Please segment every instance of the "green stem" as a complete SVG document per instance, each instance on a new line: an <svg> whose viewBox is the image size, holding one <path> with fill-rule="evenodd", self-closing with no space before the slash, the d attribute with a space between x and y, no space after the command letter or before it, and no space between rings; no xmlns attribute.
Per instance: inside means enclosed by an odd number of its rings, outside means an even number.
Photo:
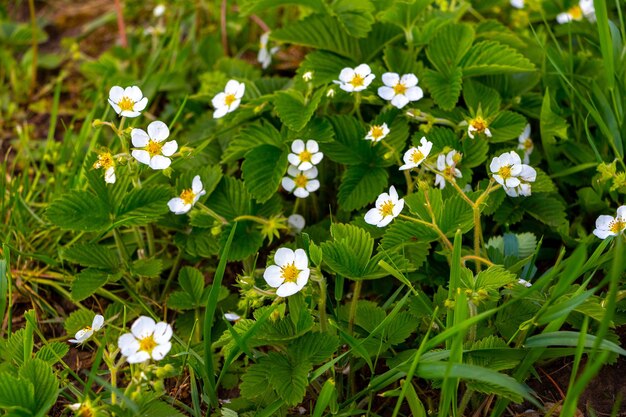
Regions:
<svg viewBox="0 0 626 417"><path fill-rule="evenodd" d="M349 318L348 327L348 331L351 336L353 335L353 330L356 313L357 309L358 301L362 287L363 281L358 279L355 283L354 287L352 300L350 306Z"/></svg>
<svg viewBox="0 0 626 417"><path fill-rule="evenodd" d="M480 209L478 206L474 206L473 210L474 224L474 255L476 258L475 266L476 264L476 272L481 272L481 261L479 260L481 257L481 249L480 244L482 236L482 230L480 214Z"/></svg>
<svg viewBox="0 0 626 417"><path fill-rule="evenodd" d="M450 241L436 224L437 223L431 223L415 218L401 214L397 217L407 220L412 221L416 223L421 224L430 228L436 232L441 240L442 244L446 246L451 253L453 249L453 245Z"/></svg>
<svg viewBox="0 0 626 417"><path fill-rule="evenodd" d="M326 311L326 299L327 295L326 286L326 281L322 274L318 282L320 289L318 307L319 316L320 324L320 328L322 332L326 332L328 327L327 328L328 321Z"/></svg>
<svg viewBox="0 0 626 417"><path fill-rule="evenodd" d="M223 217L218 214L214 211L203 204L201 203L196 203L196 207L197 206L216 220L224 225L228 224L228 221Z"/></svg>
<svg viewBox="0 0 626 417"><path fill-rule="evenodd" d="M118 250L118 254L122 263L122 264L127 265L127 262L129 258L130 257L126 247L124 244L118 229L114 227L113 231L114 239Z"/></svg>
<svg viewBox="0 0 626 417"><path fill-rule="evenodd" d="M172 266L172 268L164 286L161 296L161 302L163 302L167 294L175 275L178 271L178 268L182 259L182 252L179 248L179 250Z"/></svg>
<svg viewBox="0 0 626 417"><path fill-rule="evenodd" d="M124 137L123 128L125 123L126 117L122 117L119 125L117 128L117 133L120 140L123 152L128 154L129 152L126 141Z"/></svg>
<svg viewBox="0 0 626 417"><path fill-rule="evenodd" d="M150 223L146 227L146 234L148 245L148 255L150 256L154 255L156 251L155 249L155 245L154 232Z"/></svg>

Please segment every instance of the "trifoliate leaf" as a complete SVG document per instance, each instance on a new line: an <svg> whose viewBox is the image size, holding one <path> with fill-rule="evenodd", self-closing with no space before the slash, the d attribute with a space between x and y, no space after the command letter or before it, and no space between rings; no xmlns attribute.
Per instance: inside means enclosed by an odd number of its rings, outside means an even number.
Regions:
<svg viewBox="0 0 626 417"><path fill-rule="evenodd" d="M192 299L196 304L199 304L203 293L205 284L203 275L198 269L191 267L186 266L181 269L178 276L178 282L180 286Z"/></svg>
<svg viewBox="0 0 626 417"><path fill-rule="evenodd" d="M34 384L21 378L19 379L7 373L0 373L0 408L17 417L32 417L35 406L35 391Z"/></svg>
<svg viewBox="0 0 626 417"><path fill-rule="evenodd" d="M283 144L283 139L279 131L267 121L263 120L259 123L251 124L242 129L239 133L229 144L222 158L222 162L231 162L242 158L249 151L255 147L265 144L272 145L280 148Z"/></svg>
<svg viewBox="0 0 626 417"><path fill-rule="evenodd" d="M369 0L337 0L332 3L330 12L337 16L339 22L348 35L358 38L362 38L366 36L371 29L374 22L373 12L375 8Z"/></svg>
<svg viewBox="0 0 626 417"><path fill-rule="evenodd" d="M288 357L282 354L275 352L270 352L267 360L271 362L272 370L269 376L270 383L279 396L289 405L294 406L300 403L304 398L308 384L307 376L312 368L311 362L300 360L292 360Z"/></svg>
<svg viewBox="0 0 626 417"><path fill-rule="evenodd" d="M242 172L246 188L258 202L264 202L271 198L277 191L287 167L287 149L284 147L279 148L272 145L260 145L246 153L244 161L242 165Z"/></svg>
<svg viewBox="0 0 626 417"><path fill-rule="evenodd" d="M263 236L258 229L256 224L248 221L241 222L238 222L237 227L228 256L228 261L240 261L258 252L263 243ZM221 249L223 248L227 240L233 225L227 225L222 230L219 240Z"/></svg>
<svg viewBox="0 0 626 417"><path fill-rule="evenodd" d="M388 7L379 15L379 19L384 22L391 23L406 30L413 28L415 22L426 9L431 2L428 0L418 0L414 1L396 1L389 7Z"/></svg>
<svg viewBox="0 0 626 417"><path fill-rule="evenodd" d="M335 336L326 333L318 332L310 332L299 338L288 346L288 355L294 360L300 360L309 362L313 364L317 364L322 362L329 358L337 349L339 345L339 339Z"/></svg>
<svg viewBox="0 0 626 417"><path fill-rule="evenodd" d="M448 111L453 109L459 98L462 87L462 78L463 74L461 68L452 68L447 72L441 72L430 70L425 70L423 80L425 85L430 92L432 97L436 104L444 110Z"/></svg>
<svg viewBox="0 0 626 417"><path fill-rule="evenodd" d="M346 224L333 224L331 227L331 233L333 237L333 241L322 243L323 261L335 272L343 275L349 278L356 279L362 278L364 274L373 251L374 239L364 230L358 227Z"/></svg>
<svg viewBox="0 0 626 417"><path fill-rule="evenodd" d="M133 189L123 200L116 216L116 225L136 226L148 224L156 220L168 211L167 203L172 196L171 188L159 184L158 186L147 186Z"/></svg>
<svg viewBox="0 0 626 417"><path fill-rule="evenodd" d="M58 396L59 383L53 372L52 368L45 362L39 359L33 359L24 363L19 370L19 375L21 380L30 382L34 387L34 401L32 409L33 415L40 416L46 415L48 410L54 405Z"/></svg>
<svg viewBox="0 0 626 417"><path fill-rule="evenodd" d="M474 290L478 290L483 289L489 291L496 290L504 286L518 281L517 276L498 265L494 266L490 266L487 270L482 271L475 276L474 286Z"/></svg>
<svg viewBox="0 0 626 417"><path fill-rule="evenodd" d="M363 127L355 118L347 116L335 116L328 119L331 123L335 133L335 137L334 141L326 143L320 143L320 149L333 161L349 165L355 165L359 164L368 165L377 159L375 151L371 145L370 141L365 140L366 133Z"/></svg>
<svg viewBox="0 0 626 417"><path fill-rule="evenodd" d="M318 50L314 50L307 54L300 66L297 73L300 77L307 72L312 72L313 76L311 83L316 87L327 84L332 83L333 80L337 80L342 69L346 67L355 67L355 62L349 59L330 52Z"/></svg>
<svg viewBox="0 0 626 417"><path fill-rule="evenodd" d="M107 283L110 275L106 272L96 269L88 268L75 275L71 287L71 296L74 301L81 301L93 294Z"/></svg>
<svg viewBox="0 0 626 417"><path fill-rule="evenodd" d="M463 57L470 48L474 38L474 30L468 23L450 23L439 29L435 34L426 50L427 57L436 69L442 74L451 74L453 69L455 69Z"/></svg>
<svg viewBox="0 0 626 417"><path fill-rule="evenodd" d="M107 229L110 224L109 209L97 198L91 193L87 191L74 191L63 195L51 203L46 212L47 218L55 225L62 229L80 231L98 231Z"/></svg>
<svg viewBox="0 0 626 417"><path fill-rule="evenodd" d="M35 358L39 359L45 362L51 366L61 361L66 354L69 350L69 346L65 343L57 342L52 342L43 346L40 350L35 353Z"/></svg>
<svg viewBox="0 0 626 417"><path fill-rule="evenodd" d="M223 177L213 194L211 199L207 200L207 205L218 214L230 221L240 215L251 214L251 197L242 181L236 179L231 177Z"/></svg>
<svg viewBox="0 0 626 417"><path fill-rule="evenodd" d="M60 256L64 259L86 267L91 267L114 271L120 267L120 260L116 252L102 245L91 243L77 243L70 247L62 250Z"/></svg>
<svg viewBox="0 0 626 417"><path fill-rule="evenodd" d="M527 123L527 121L521 114L510 111L503 111L498 114L493 121L489 124L489 128L493 136L489 140L492 142L501 142L517 138L523 131Z"/></svg>
<svg viewBox="0 0 626 417"><path fill-rule="evenodd" d="M541 222L550 226L555 227L566 222L567 216L565 212L565 207L562 202L554 197L545 195L537 196L534 195L523 200L521 204L529 214Z"/></svg>
<svg viewBox="0 0 626 417"><path fill-rule="evenodd" d="M463 234L472 229L474 225L473 220L473 210L465 200L460 195L457 194L445 200L442 213L441 218L437 219L437 223L442 231L449 237L454 236L456 230L461 230Z"/></svg>
<svg viewBox="0 0 626 417"><path fill-rule="evenodd" d="M468 80L464 83L463 92L463 97L466 104L471 115L474 116L478 115L479 108L483 118L487 119L496 114L500 111L501 103L501 99L497 90L486 86L476 81Z"/></svg>
<svg viewBox="0 0 626 417"><path fill-rule="evenodd" d="M284 124L288 126L291 130L298 131L302 130L311 118L317 107L325 91L320 88L306 103L304 96L299 91L293 90L279 91L274 94L274 105L279 117Z"/></svg>

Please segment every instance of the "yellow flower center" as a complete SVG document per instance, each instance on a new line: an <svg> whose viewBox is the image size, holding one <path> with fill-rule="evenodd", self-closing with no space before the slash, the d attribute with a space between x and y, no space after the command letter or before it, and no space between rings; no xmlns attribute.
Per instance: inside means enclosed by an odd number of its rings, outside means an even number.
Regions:
<svg viewBox="0 0 626 417"><path fill-rule="evenodd" d="M139 350L151 354L153 350L157 345L157 342L154 340L153 335L151 335L144 338L139 341Z"/></svg>
<svg viewBox="0 0 626 417"><path fill-rule="evenodd" d="M283 278L285 282L294 282L294 284L297 280L298 275L300 271L296 268L294 262L283 267L281 267L282 273L282 278Z"/></svg>
<svg viewBox="0 0 626 417"><path fill-rule="evenodd" d="M122 97L122 98L117 104L123 112L124 111L133 111L135 103L129 97L125 96Z"/></svg>
<svg viewBox="0 0 626 417"><path fill-rule="evenodd" d="M447 166L443 171L444 176L451 179L452 178L455 176L455 170L454 166Z"/></svg>
<svg viewBox="0 0 626 417"><path fill-rule="evenodd" d="M620 220L620 219L616 219L610 223L609 230L613 233L617 234L621 232L626 226L626 222Z"/></svg>
<svg viewBox="0 0 626 417"><path fill-rule="evenodd" d="M399 82L393 87L393 89L396 95L401 95L405 93L407 89L405 85Z"/></svg>
<svg viewBox="0 0 626 417"><path fill-rule="evenodd" d="M574 5L574 6L570 8L567 12L572 18L574 20L578 20L576 21L582 20L583 15L581 7L578 5Z"/></svg>
<svg viewBox="0 0 626 417"><path fill-rule="evenodd" d="M233 94L227 94L224 99L224 104L227 106L231 106L232 103L236 101L236 96Z"/></svg>
<svg viewBox="0 0 626 417"><path fill-rule="evenodd" d="M312 154L312 153L307 150L303 150L299 155L300 160L303 162L311 162Z"/></svg>
<svg viewBox="0 0 626 417"><path fill-rule="evenodd" d="M379 138L383 137L384 133L383 127L381 126L372 126L370 132L370 134L374 140L378 140Z"/></svg>
<svg viewBox="0 0 626 417"><path fill-rule="evenodd" d="M479 116L472 120L471 119L470 125L474 128L477 133L482 133L486 130L488 126L485 120L480 116Z"/></svg>
<svg viewBox="0 0 626 417"><path fill-rule="evenodd" d="M98 155L98 160L94 163L93 167L97 169L100 168L104 168L105 170L109 168L114 166L114 161L111 154L108 151L104 153Z"/></svg>
<svg viewBox="0 0 626 417"><path fill-rule="evenodd" d="M364 77L356 73L350 82L350 83L354 87L360 87L364 85Z"/></svg>
<svg viewBox="0 0 626 417"><path fill-rule="evenodd" d="M504 166L499 169L498 174L505 180L511 177L511 167L509 166Z"/></svg>
<svg viewBox="0 0 626 417"><path fill-rule="evenodd" d="M390 200L388 200L384 203L383 203L379 210L382 216L384 217L393 215L394 203Z"/></svg>
<svg viewBox="0 0 626 417"><path fill-rule="evenodd" d="M156 155L160 155L161 154L162 144L159 142L154 141L150 139L146 149L149 153L151 157Z"/></svg>
<svg viewBox="0 0 626 417"><path fill-rule="evenodd" d="M294 181L296 185L296 187L301 188L305 188L306 184L308 183L308 179L304 174L300 173L294 179Z"/></svg>
<svg viewBox="0 0 626 417"><path fill-rule="evenodd" d="M411 160L416 164L420 163L424 158L424 157L423 153L419 150L417 150L413 152L411 156Z"/></svg>
<svg viewBox="0 0 626 417"><path fill-rule="evenodd" d="M193 189L186 189L181 192L180 197L186 205L187 204L193 204L196 195L195 194L192 190Z"/></svg>
<svg viewBox="0 0 626 417"><path fill-rule="evenodd" d="M529 151L532 147L533 149L533 143L532 139L528 138L524 141L523 146L526 151Z"/></svg>

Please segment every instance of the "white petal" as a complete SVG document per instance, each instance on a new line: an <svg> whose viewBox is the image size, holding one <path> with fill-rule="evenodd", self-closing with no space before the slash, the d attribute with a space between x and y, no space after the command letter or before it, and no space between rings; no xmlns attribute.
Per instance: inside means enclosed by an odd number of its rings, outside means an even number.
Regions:
<svg viewBox="0 0 626 417"><path fill-rule="evenodd" d="M310 274L310 270L308 268L303 270L298 274L298 276L296 282L296 283L301 289L305 286L309 279Z"/></svg>
<svg viewBox="0 0 626 417"><path fill-rule="evenodd" d="M353 79L355 74L355 70L351 68L345 68L340 72L339 79L340 81L344 83L349 84L352 79ZM340 87L343 88L343 86Z"/></svg>
<svg viewBox="0 0 626 417"><path fill-rule="evenodd" d="M318 175L318 171L316 167L313 167L309 169L304 171L303 170L303 174L306 178L311 179L315 179Z"/></svg>
<svg viewBox="0 0 626 417"><path fill-rule="evenodd" d="M171 326L167 323L163 322L156 323L156 326L153 335L154 339L158 344L162 344L168 342L171 338L173 334L173 330Z"/></svg>
<svg viewBox="0 0 626 417"><path fill-rule="evenodd" d="M394 186L391 186L389 190L389 195L391 198L393 202L398 201L398 195L396 190Z"/></svg>
<svg viewBox="0 0 626 417"><path fill-rule="evenodd" d="M308 162L303 162L298 165L298 169L304 171L309 170L313 168L313 164L312 163L307 161Z"/></svg>
<svg viewBox="0 0 626 417"><path fill-rule="evenodd" d="M524 143L526 139L530 137L531 129L531 128L530 124L527 124L524 129L522 133L519 137L519 141L520 143Z"/></svg>
<svg viewBox="0 0 626 417"><path fill-rule="evenodd" d="M229 80L226 85L224 91L227 94L236 94L240 84L238 81L234 80Z"/></svg>
<svg viewBox="0 0 626 417"><path fill-rule="evenodd" d="M150 155L148 151L142 150L133 150L131 155L141 163L148 165L150 164Z"/></svg>
<svg viewBox="0 0 626 417"><path fill-rule="evenodd" d="M152 358L155 360L160 360L164 358L170 350L172 346L171 342L167 342L163 343L156 346L152 351Z"/></svg>
<svg viewBox="0 0 626 417"><path fill-rule="evenodd" d="M360 91L361 90L356 90L352 85L352 84L347 83L345 84L340 84L340 88L345 91L348 92Z"/></svg>
<svg viewBox="0 0 626 417"><path fill-rule="evenodd" d="M298 167L301 161L300 160L299 156L293 153L289 153L288 155L288 159L289 163L297 167Z"/></svg>
<svg viewBox="0 0 626 417"><path fill-rule="evenodd" d="M510 0L510 2L511 6L519 9L523 9L524 7L524 0Z"/></svg>
<svg viewBox="0 0 626 417"><path fill-rule="evenodd" d="M607 230L603 230L595 229L593 232L594 235L601 239L605 239L610 236L614 236L615 235L611 232Z"/></svg>
<svg viewBox="0 0 626 417"><path fill-rule="evenodd" d="M381 78L384 84L389 87L393 87L400 82L400 78L399 74L391 72L387 72L383 74Z"/></svg>
<svg viewBox="0 0 626 417"><path fill-rule="evenodd" d="M133 107L134 110L138 112L143 111L146 107L148 102L148 98L145 97L140 100L141 101L136 102L134 106Z"/></svg>
<svg viewBox="0 0 626 417"><path fill-rule="evenodd" d="M283 267L294 262L295 260L295 255L294 251L288 248L279 248L276 252L274 256L274 260L276 265Z"/></svg>
<svg viewBox="0 0 626 417"><path fill-rule="evenodd" d="M316 152L318 153L314 153L311 157L311 160L312 164L316 165L320 163L323 158L323 153L321 152Z"/></svg>
<svg viewBox="0 0 626 417"><path fill-rule="evenodd" d="M493 177L496 181L498 183L504 186L505 185L505 181L504 181L503 177L498 174L494 174Z"/></svg>
<svg viewBox="0 0 626 417"><path fill-rule="evenodd" d="M306 224L306 222L303 216L299 214L293 214L288 217L287 222L290 227L291 228L297 233L298 233L303 230Z"/></svg>
<svg viewBox="0 0 626 417"><path fill-rule="evenodd" d="M234 313L225 313L224 316L225 319L229 321L234 322L240 319L241 318L238 314Z"/></svg>
<svg viewBox="0 0 626 417"><path fill-rule="evenodd" d="M276 294L280 297L287 297L292 295L296 293L301 290L301 286L300 288L296 283L292 282L286 282L278 288L276 292Z"/></svg>
<svg viewBox="0 0 626 417"><path fill-rule="evenodd" d="M114 86L110 89L109 94L109 98L113 103L117 103L121 100L124 95L124 90L122 87L118 86Z"/></svg>
<svg viewBox="0 0 626 417"><path fill-rule="evenodd" d="M139 102L142 98L143 96L142 92L139 87L135 86L131 86L133 87L129 87L125 90L125 94L135 103Z"/></svg>
<svg viewBox="0 0 626 417"><path fill-rule="evenodd" d="M192 191L196 194L200 193L203 189L203 185L201 179L199 175L195 175L192 181Z"/></svg>
<svg viewBox="0 0 626 417"><path fill-rule="evenodd" d="M178 148L178 143L174 140L166 142L162 147L161 150L162 155L167 157L171 156L176 152Z"/></svg>
<svg viewBox="0 0 626 417"><path fill-rule="evenodd" d="M385 216L375 225L379 227L384 227L391 223L393 221L394 217L392 216Z"/></svg>
<svg viewBox="0 0 626 417"><path fill-rule="evenodd" d="M137 351L136 353L131 355L127 357L127 362L130 363L141 363L146 361L150 359L150 355L148 352L142 351Z"/></svg>
<svg viewBox="0 0 626 417"><path fill-rule="evenodd" d="M309 191L304 188L301 188L299 187L295 189L293 193L296 197L301 198L306 198L310 195Z"/></svg>
<svg viewBox="0 0 626 417"><path fill-rule="evenodd" d="M118 346L123 356L129 356L135 353L139 350L140 345L138 340L130 333L122 334L118 339Z"/></svg>
<svg viewBox="0 0 626 417"><path fill-rule="evenodd" d="M305 145L304 141L300 139L296 139L292 144L291 149L293 153L299 154L305 150Z"/></svg>
<svg viewBox="0 0 626 417"><path fill-rule="evenodd" d="M288 177L283 177L282 181L281 182L282 187L287 191L290 192L295 188L295 183L293 179Z"/></svg>
<svg viewBox="0 0 626 417"><path fill-rule="evenodd" d="M141 113L137 111L133 111L125 110L120 113L121 116L129 118L133 118L137 117L141 115Z"/></svg>
<svg viewBox="0 0 626 417"><path fill-rule="evenodd" d="M400 199L394 206L392 210L393 216L393 217L397 217L402 211L404 207L404 199Z"/></svg>
<svg viewBox="0 0 626 417"><path fill-rule="evenodd" d="M407 104L409 103L409 100L405 95L401 94L400 95L396 95L392 98L391 103L394 106L399 109L403 108Z"/></svg>
<svg viewBox="0 0 626 417"><path fill-rule="evenodd" d="M300 174L301 171L295 166L291 165L288 168L287 172L289 175L294 177Z"/></svg>
<svg viewBox="0 0 626 417"><path fill-rule="evenodd" d="M313 192L317 191L320 187L320 183L319 181L314 179L315 180L312 180L308 181L305 187L308 192Z"/></svg>
<svg viewBox="0 0 626 417"><path fill-rule="evenodd" d="M368 64L361 64L355 68L354 71L356 73L362 76L363 77L365 77L371 74L371 70Z"/></svg>
<svg viewBox="0 0 626 417"><path fill-rule="evenodd" d="M617 210L617 218L619 218L623 220L626 219L626 205L621 205Z"/></svg>
<svg viewBox="0 0 626 417"><path fill-rule="evenodd" d="M417 85L418 81L417 77L414 74L410 73L409 74L405 74L401 77L400 81L403 85L409 89Z"/></svg>
<svg viewBox="0 0 626 417"><path fill-rule="evenodd" d="M528 165L522 164L522 170L520 174L520 177L524 180L528 182L534 182L536 179L537 174L536 170L532 167Z"/></svg>
<svg viewBox="0 0 626 417"><path fill-rule="evenodd" d="M213 114L213 118L220 118L227 114L228 112L228 107L224 106L223 106L216 108L216 109Z"/></svg>
<svg viewBox="0 0 626 417"><path fill-rule="evenodd" d="M242 100L238 99L234 101L233 102L228 108L228 112L231 112L237 109L239 106Z"/></svg>
<svg viewBox="0 0 626 417"><path fill-rule="evenodd" d="M405 164L400 166L399 169L400 170L406 170L411 169L417 167L417 165L410 163L405 163Z"/></svg>
<svg viewBox="0 0 626 417"><path fill-rule="evenodd" d="M105 176L104 176L106 184L107 183L112 184L116 182L115 168L113 167L109 167L105 172Z"/></svg>
<svg viewBox="0 0 626 417"><path fill-rule="evenodd" d="M156 155L151 158L149 166L153 169L156 170L160 170L165 169L169 167L172 161L168 158L160 155Z"/></svg>
<svg viewBox="0 0 626 417"><path fill-rule="evenodd" d="M175 214L183 214L190 210L191 206L190 204L188 208L187 208L185 203L181 198L177 197L169 200L167 204L171 212Z"/></svg>
<svg viewBox="0 0 626 417"><path fill-rule="evenodd" d="M282 276L282 271L280 267L276 265L269 265L264 272L263 277L269 286L273 288L277 288L284 282L284 278Z"/></svg>
<svg viewBox="0 0 626 417"><path fill-rule="evenodd" d="M375 79L375 75L373 74L368 74L364 79L364 85L361 89L361 90L364 89L371 84L371 82Z"/></svg>
<svg viewBox="0 0 626 417"><path fill-rule="evenodd" d="M378 209L382 207L382 205L386 202L391 199L391 195L390 197L389 194L385 193L381 193L378 197L375 203L375 205Z"/></svg>
<svg viewBox="0 0 626 417"><path fill-rule="evenodd" d="M500 170L501 166L500 161L498 157L494 157L491 162L490 165L490 169L492 173L496 173Z"/></svg>
<svg viewBox="0 0 626 417"><path fill-rule="evenodd" d="M420 100L423 96L423 90L419 87L411 87L405 92L405 96L410 100L408 101L415 101Z"/></svg>
<svg viewBox="0 0 626 417"><path fill-rule="evenodd" d="M136 129L136 128L131 130L131 139L133 146L138 147L144 147L148 145L150 139L148 135L143 129Z"/></svg>
<svg viewBox="0 0 626 417"><path fill-rule="evenodd" d="M505 184L508 187L515 187L519 186L521 182L520 181L517 177L510 177L506 179Z"/></svg>
<svg viewBox="0 0 626 417"><path fill-rule="evenodd" d="M97 331L101 329L104 323L104 317L101 315L97 314L94 318L92 322L92 326L91 326L94 331Z"/></svg>
<svg viewBox="0 0 626 417"><path fill-rule="evenodd" d="M317 142L314 140L307 140L306 144L306 148L311 154L315 153L319 151L319 147Z"/></svg>
<svg viewBox="0 0 626 417"><path fill-rule="evenodd" d="M156 322L151 318L147 316L140 316L133 324L131 327L131 331L134 336L138 339L142 339L149 336L153 334L156 326Z"/></svg>
<svg viewBox="0 0 626 417"><path fill-rule="evenodd" d="M109 100L110 105L114 108L115 112L119 115L121 112L121 108L115 103L109 99L108 102Z"/></svg>
<svg viewBox="0 0 626 417"><path fill-rule="evenodd" d="M156 142L161 142L165 140L169 135L169 129L165 123L157 120L150 123L147 128L148 135Z"/></svg>
<svg viewBox="0 0 626 417"><path fill-rule="evenodd" d="M221 92L214 96L212 100L212 104L214 108L218 109L224 107L224 103L226 95L224 92Z"/></svg>
<svg viewBox="0 0 626 417"><path fill-rule="evenodd" d="M572 16L569 13L565 12L557 15L556 19L559 24L564 24L571 21L572 20Z"/></svg>
<svg viewBox="0 0 626 417"><path fill-rule="evenodd" d="M301 270L308 269L308 259L306 253L303 249L296 249L294 253L294 265L295 265L297 269Z"/></svg>
<svg viewBox="0 0 626 417"><path fill-rule="evenodd" d="M601 215L597 218L596 223L596 227L597 229L608 230L610 227L611 223L615 220L612 216L605 215Z"/></svg>
<svg viewBox="0 0 626 417"><path fill-rule="evenodd" d="M365 214L364 218L365 222L372 225L376 225L382 220L382 216L377 208L372 208Z"/></svg>

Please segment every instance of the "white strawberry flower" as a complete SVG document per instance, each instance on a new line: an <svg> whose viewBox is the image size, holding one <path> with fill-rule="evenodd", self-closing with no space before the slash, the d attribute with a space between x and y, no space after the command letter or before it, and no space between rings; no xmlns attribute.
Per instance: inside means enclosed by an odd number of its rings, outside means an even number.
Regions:
<svg viewBox="0 0 626 417"><path fill-rule="evenodd" d="M506 187L511 188L518 187L521 183L519 176L522 172L522 162L518 154L513 151L502 153L499 157L493 158L490 164L490 169L496 182Z"/></svg>
<svg viewBox="0 0 626 417"><path fill-rule="evenodd" d="M403 158L404 164L398 170L405 170L415 168L417 167L427 158L431 151L433 144L424 137L422 137L420 141L421 145L418 147L412 147L404 154Z"/></svg>
<svg viewBox="0 0 626 417"><path fill-rule="evenodd" d="M101 168L105 170L104 176L105 182L112 184L116 182L115 165L114 160L112 156L109 152L103 152L98 155L98 160L92 165L96 170Z"/></svg>
<svg viewBox="0 0 626 417"><path fill-rule="evenodd" d="M523 160L524 164L528 164L530 156L534 149L534 143L530 137L531 129L530 124L527 124L524 130L518 139L519 143L517 149L524 150L524 158Z"/></svg>
<svg viewBox="0 0 626 417"><path fill-rule="evenodd" d="M238 315L239 314L229 312L224 314L224 318L228 321L232 322L236 322L242 318Z"/></svg>
<svg viewBox="0 0 626 417"><path fill-rule="evenodd" d="M158 18L159 17L163 16L166 10L166 8L164 4L158 4L153 10L153 15Z"/></svg>
<svg viewBox="0 0 626 417"><path fill-rule="evenodd" d="M102 315L96 314L92 322L91 326L87 326L76 332L74 339L69 339L69 342L74 343L82 343L89 339L93 334L101 329L104 323L104 318Z"/></svg>
<svg viewBox="0 0 626 417"><path fill-rule="evenodd" d="M389 193L384 193L380 194L375 203L375 208L370 209L365 215L364 219L366 223L380 227L385 227L396 217L402 212L404 205L404 200L399 198L396 190L394 186L390 186Z"/></svg>
<svg viewBox="0 0 626 417"><path fill-rule="evenodd" d="M268 45L270 32L264 32L260 37L259 45L259 49L257 57L257 61L262 64L261 65L263 69L268 68L271 63L272 59L272 55L273 55L279 50L278 46L268 49Z"/></svg>
<svg viewBox="0 0 626 417"><path fill-rule="evenodd" d="M313 72L311 71L306 71L302 76L303 80L306 82L310 82L313 78Z"/></svg>
<svg viewBox="0 0 626 417"><path fill-rule="evenodd" d="M319 189L320 185L319 181L317 179L318 171L316 167L312 167L311 169L304 171L299 170L296 166L290 165L287 172L289 176L282 177L282 185L285 190L293 193L296 197L303 198L308 197L310 193Z"/></svg>
<svg viewBox="0 0 626 417"><path fill-rule="evenodd" d="M152 121L147 128L147 134L144 130L135 128L131 132L132 145L139 149L132 150L132 156L141 163L148 165L153 169L158 170L165 169L169 167L171 163L170 157L178 150L178 143L174 140L163 143L169 136L169 130L166 124L160 121Z"/></svg>
<svg viewBox="0 0 626 417"><path fill-rule="evenodd" d="M593 0L580 0L578 4L573 6L565 12L561 13L557 15L556 19L559 24L564 24L573 21L581 21L583 17L593 23L596 19L595 14L595 10Z"/></svg>
<svg viewBox="0 0 626 417"><path fill-rule="evenodd" d="M522 285L528 288L532 286L532 284L524 279L519 279L518 282L519 285Z"/></svg>
<svg viewBox="0 0 626 417"><path fill-rule="evenodd" d="M488 137L493 137L488 127L487 121L480 116L478 116L470 120L468 127L468 134L471 139L475 139L474 138L476 134L483 134Z"/></svg>
<svg viewBox="0 0 626 417"><path fill-rule="evenodd" d="M303 249L297 249L294 251L288 248L279 248L274 255L274 259L275 265L271 265L267 267L263 275L264 279L270 287L277 289L276 294L281 297L287 297L300 291L307 284L310 274L310 270L308 266L308 257Z"/></svg>
<svg viewBox="0 0 626 417"><path fill-rule="evenodd" d="M126 357L129 363L141 363L151 358L155 360L162 360L172 347L170 340L173 334L172 328L168 323L162 322L156 323L152 318L145 316L140 316L131 327L131 333L127 333L120 336L118 340L118 346L122 355Z"/></svg>
<svg viewBox="0 0 626 417"><path fill-rule="evenodd" d="M365 138L366 140L370 140L374 142L378 142L385 138L390 132L390 130L385 122L381 125L372 125Z"/></svg>
<svg viewBox="0 0 626 417"><path fill-rule="evenodd" d="M148 102L148 98L144 97L142 91L136 86L128 87L124 89L119 86L113 86L109 92L109 102L116 112L120 116L133 118L139 116L146 107Z"/></svg>
<svg viewBox="0 0 626 417"><path fill-rule="evenodd" d="M515 8L519 9L523 9L525 1L523 0L510 0L510 5Z"/></svg>
<svg viewBox="0 0 626 417"><path fill-rule="evenodd" d="M291 214L287 219L287 224L289 228L290 232L294 233L292 234L297 234L301 232L304 228L306 224L306 222L303 216L299 214Z"/></svg>
<svg viewBox="0 0 626 417"><path fill-rule="evenodd" d="M318 143L314 140L307 140L306 144L302 139L295 139L291 146L292 153L288 154L288 159L289 163L301 171L305 171L318 164L323 158L323 153L319 151Z"/></svg>
<svg viewBox="0 0 626 417"><path fill-rule="evenodd" d="M412 73L402 75L401 78L398 73L387 72L382 75L382 81L386 85L378 88L378 95L385 100L390 101L392 105L400 109L410 102L420 100L423 96L423 90L417 86L418 78Z"/></svg>
<svg viewBox="0 0 626 417"><path fill-rule="evenodd" d="M597 218L596 223L596 228L593 232L594 235L601 239L605 239L610 236L616 236L622 233L626 230L626 204L618 208L615 218L608 215L602 215Z"/></svg>
<svg viewBox="0 0 626 417"><path fill-rule="evenodd" d="M192 187L188 189L184 189L178 197L173 198L167 203L170 210L175 214L183 214L187 213L198 200L202 196L206 194L199 175L196 175L192 181Z"/></svg>
<svg viewBox="0 0 626 417"><path fill-rule="evenodd" d="M339 80L334 80L333 82L339 85L342 90L349 92L358 92L366 89L371 83L375 77L375 75L371 73L371 68L366 64L362 64L353 69L346 66L340 73Z"/></svg>
<svg viewBox="0 0 626 417"><path fill-rule="evenodd" d="M535 169L528 165L522 163L522 168L521 172L518 177L520 181L519 185L515 187L502 186L507 195L511 197L526 196L531 196L531 185L530 183L535 181L537 174Z"/></svg>
<svg viewBox="0 0 626 417"><path fill-rule="evenodd" d="M462 173L456 166L462 155L455 150L450 150L447 154L443 153L439 154L437 160L437 170L441 172L442 174L437 173L435 179L435 186L439 186L440 190L446 187L446 178L452 181L455 178L462 178Z"/></svg>
<svg viewBox="0 0 626 417"><path fill-rule="evenodd" d="M237 109L245 92L245 84L234 80L229 80L226 85L224 91L217 94L212 100L212 104L215 109L213 116L213 118L220 118Z"/></svg>

